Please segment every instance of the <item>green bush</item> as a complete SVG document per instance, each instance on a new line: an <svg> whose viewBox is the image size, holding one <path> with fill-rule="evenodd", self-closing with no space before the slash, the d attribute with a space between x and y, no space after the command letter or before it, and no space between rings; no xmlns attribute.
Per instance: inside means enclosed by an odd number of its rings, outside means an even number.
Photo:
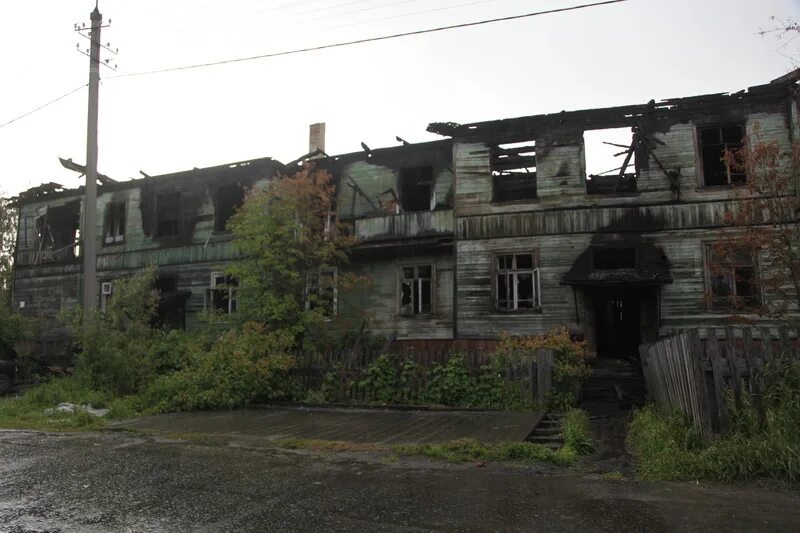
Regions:
<svg viewBox="0 0 800 533"><path fill-rule="evenodd" d="M295 362L289 354L293 339L282 332L268 332L265 327L254 323L245 323L241 330L232 328L211 345L208 352L193 354L192 360L180 369L160 377L142 393L142 402L150 412L222 408L231 408L257 401L295 397L299 392L288 372Z"/></svg>
<svg viewBox="0 0 800 533"><path fill-rule="evenodd" d="M562 429L562 433L565 446L573 450L579 455L588 455L594 451L594 444L589 435L589 420L588 415L585 411L578 409L570 409L565 414Z"/></svg>

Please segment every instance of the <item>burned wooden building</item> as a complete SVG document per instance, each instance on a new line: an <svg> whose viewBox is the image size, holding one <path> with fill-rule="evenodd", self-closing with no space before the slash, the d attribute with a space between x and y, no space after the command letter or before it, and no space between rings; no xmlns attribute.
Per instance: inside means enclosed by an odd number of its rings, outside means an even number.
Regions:
<svg viewBox="0 0 800 533"><path fill-rule="evenodd" d="M723 161L722 152L742 146L749 134L776 143L787 152L798 133L795 79L784 78L732 94L715 94L625 106L548 114L468 124L432 123L427 130L445 137L439 141L372 149L364 143L360 151L336 156L325 154L319 126L313 130L310 157L336 179L338 219L350 224L358 242L352 253L350 269L372 280L364 290L337 294L336 312L367 315L372 333L401 341L490 342L503 334L537 334L564 324L601 354L634 353L639 344L688 326L718 325L743 309L732 308L724 296L734 293L751 302L780 296L759 291L751 281L757 269L769 267L758 258L744 258L729 277L714 273L711 243L717 240L725 213L743 200L740 187L749 177ZM268 158L101 186L98 202L98 272L106 295L115 279L156 263L164 321L179 327L191 326L198 311L211 308L236 313L236 297L223 275L225 264L234 259L225 225L247 188L294 168ZM20 312L50 316L77 303L80 280L78 223L81 211L81 189L24 194L21 200L19 238L13 300ZM622 128L625 142L614 141L619 163L613 172L594 173L587 165L587 139L591 132Z"/></svg>

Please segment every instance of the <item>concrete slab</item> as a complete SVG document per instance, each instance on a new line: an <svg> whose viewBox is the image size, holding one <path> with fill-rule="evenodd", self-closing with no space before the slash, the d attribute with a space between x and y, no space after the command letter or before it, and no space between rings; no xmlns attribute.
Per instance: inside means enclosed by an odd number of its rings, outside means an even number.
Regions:
<svg viewBox="0 0 800 533"><path fill-rule="evenodd" d="M471 438L486 442L523 441L541 419L544 412L475 411L455 410L417 410L315 407L275 407L265 406L239 410L164 414L111 424L111 427L120 427L159 433L197 433L250 441L257 439L273 440L294 438L348 441L362 443L397 444L416 443L436 444L463 438Z"/></svg>

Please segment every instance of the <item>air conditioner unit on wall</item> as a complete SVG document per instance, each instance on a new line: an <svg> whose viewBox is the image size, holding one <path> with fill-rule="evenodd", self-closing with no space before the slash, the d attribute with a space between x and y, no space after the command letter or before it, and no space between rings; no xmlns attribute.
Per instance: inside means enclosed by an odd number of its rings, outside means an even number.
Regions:
<svg viewBox="0 0 800 533"><path fill-rule="evenodd" d="M102 282L101 285L101 294L104 295L111 295L112 293L112 283L110 282Z"/></svg>

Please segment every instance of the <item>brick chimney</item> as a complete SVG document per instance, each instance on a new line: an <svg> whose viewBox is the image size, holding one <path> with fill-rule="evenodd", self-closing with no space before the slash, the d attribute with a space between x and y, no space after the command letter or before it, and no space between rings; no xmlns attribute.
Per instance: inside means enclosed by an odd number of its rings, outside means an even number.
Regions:
<svg viewBox="0 0 800 533"><path fill-rule="evenodd" d="M311 124L309 128L309 153L313 152L317 150L325 151L325 122L319 123Z"/></svg>

